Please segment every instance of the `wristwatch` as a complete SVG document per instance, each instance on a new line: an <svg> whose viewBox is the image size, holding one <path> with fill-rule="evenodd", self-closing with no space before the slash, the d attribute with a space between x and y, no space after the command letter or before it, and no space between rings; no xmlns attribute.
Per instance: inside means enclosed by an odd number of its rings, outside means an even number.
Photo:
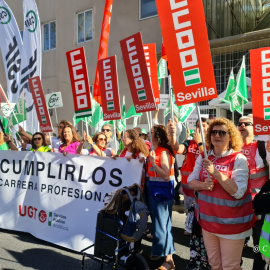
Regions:
<svg viewBox="0 0 270 270"><path fill-rule="evenodd" d="M203 146L203 143L201 142L197 144L198 147Z"/></svg>

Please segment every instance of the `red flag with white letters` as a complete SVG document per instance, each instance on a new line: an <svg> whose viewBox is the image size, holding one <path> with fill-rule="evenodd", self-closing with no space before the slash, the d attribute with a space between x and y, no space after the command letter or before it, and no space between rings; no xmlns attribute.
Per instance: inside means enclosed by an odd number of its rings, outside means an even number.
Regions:
<svg viewBox="0 0 270 270"><path fill-rule="evenodd" d="M74 106L76 118L81 118L91 116L92 114L91 106L90 91L88 76L86 61L84 47L79 48L66 52L67 59L70 76L71 83L74 103Z"/></svg>
<svg viewBox="0 0 270 270"><path fill-rule="evenodd" d="M28 80L30 89L32 94L38 118L40 125L41 132L53 132L53 130L50 117L48 111L46 102L43 90L39 76L35 77Z"/></svg>
<svg viewBox="0 0 270 270"><path fill-rule="evenodd" d="M149 75L154 96L155 98L156 104L160 104L159 86L158 81L157 61L156 54L156 47L155 43L151 43L153 44L146 44L143 46L145 54L146 61Z"/></svg>
<svg viewBox="0 0 270 270"><path fill-rule="evenodd" d="M217 97L217 93L215 80L210 50L202 0L156 0L156 2L164 44L169 65L173 88L175 95L177 106L212 99Z"/></svg>
<svg viewBox="0 0 270 270"><path fill-rule="evenodd" d="M143 46L142 38L140 32L120 41L121 48L124 62L129 84L132 97L136 112L139 113L156 110L156 104L151 85L150 78L148 74L147 66Z"/></svg>
<svg viewBox="0 0 270 270"><path fill-rule="evenodd" d="M100 92L101 96L103 113L103 117L104 121L121 119L121 115L119 97L119 91L118 84L117 71L116 56L110 56L112 57L105 58L98 61L98 68L100 83Z"/></svg>

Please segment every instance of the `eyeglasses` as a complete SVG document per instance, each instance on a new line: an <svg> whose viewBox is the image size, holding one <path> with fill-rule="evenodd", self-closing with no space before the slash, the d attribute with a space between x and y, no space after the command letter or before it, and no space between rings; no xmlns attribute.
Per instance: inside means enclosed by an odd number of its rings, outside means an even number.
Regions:
<svg viewBox="0 0 270 270"><path fill-rule="evenodd" d="M32 139L34 140L34 141L43 139L41 137L37 137Z"/></svg>
<svg viewBox="0 0 270 270"><path fill-rule="evenodd" d="M253 123L249 122L240 122L236 125L239 127L243 125L241 124L244 124L244 126L253 126Z"/></svg>
<svg viewBox="0 0 270 270"><path fill-rule="evenodd" d="M102 132L110 132L112 130L108 129L102 129Z"/></svg>
<svg viewBox="0 0 270 270"><path fill-rule="evenodd" d="M65 127L63 126L59 126L57 127L63 129Z"/></svg>
<svg viewBox="0 0 270 270"><path fill-rule="evenodd" d="M221 130L212 130L211 133L212 136L216 136L218 133L219 137L224 137L228 132Z"/></svg>
<svg viewBox="0 0 270 270"><path fill-rule="evenodd" d="M101 141L105 141L106 143L107 139L105 138L100 138L97 140Z"/></svg>

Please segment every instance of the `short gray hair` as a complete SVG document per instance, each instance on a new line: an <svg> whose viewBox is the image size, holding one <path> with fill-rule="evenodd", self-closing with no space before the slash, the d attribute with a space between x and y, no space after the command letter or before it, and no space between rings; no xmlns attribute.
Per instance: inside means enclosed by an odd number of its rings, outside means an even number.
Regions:
<svg viewBox="0 0 270 270"><path fill-rule="evenodd" d="M253 123L253 114L248 114L247 116L243 116L238 120L240 121L245 120L250 122Z"/></svg>

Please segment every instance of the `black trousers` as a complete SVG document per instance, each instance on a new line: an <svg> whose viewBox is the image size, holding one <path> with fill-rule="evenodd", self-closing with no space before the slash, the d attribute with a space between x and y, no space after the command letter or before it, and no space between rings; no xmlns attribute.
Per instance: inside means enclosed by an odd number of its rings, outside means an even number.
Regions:
<svg viewBox="0 0 270 270"><path fill-rule="evenodd" d="M261 231L264 221L264 215L261 220L258 220L253 228L253 232L252 236L253 238L253 242L254 246L258 246L259 244L260 237ZM253 266L253 270L264 270L265 268L266 262L263 260L260 252L256 253L254 253L254 259Z"/></svg>

